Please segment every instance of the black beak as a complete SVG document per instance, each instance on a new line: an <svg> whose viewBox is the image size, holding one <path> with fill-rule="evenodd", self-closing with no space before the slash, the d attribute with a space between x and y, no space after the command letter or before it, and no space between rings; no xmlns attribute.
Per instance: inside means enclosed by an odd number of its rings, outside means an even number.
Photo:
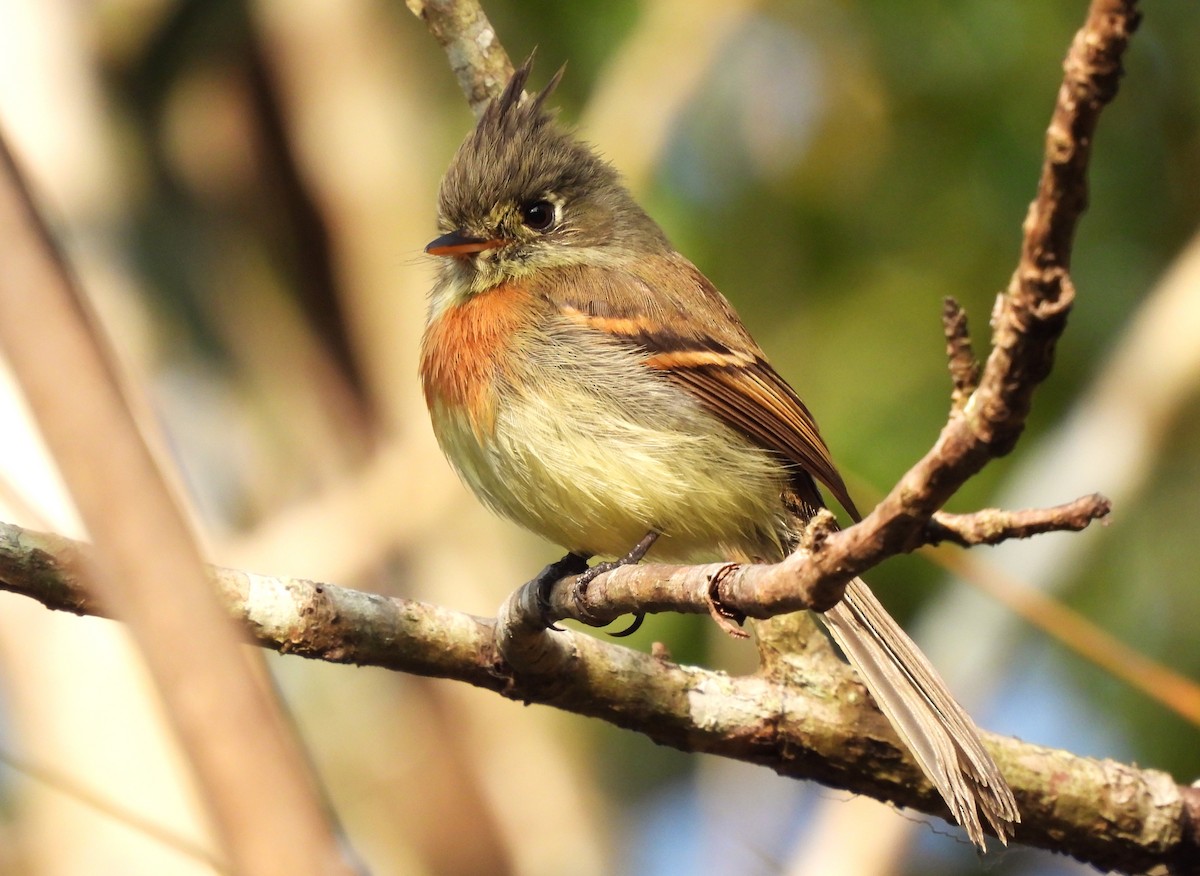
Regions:
<svg viewBox="0 0 1200 876"><path fill-rule="evenodd" d="M487 239L467 235L461 230L456 230L443 235L430 242L425 248L425 252L432 255L449 257L466 256L504 245L507 241L500 238Z"/></svg>

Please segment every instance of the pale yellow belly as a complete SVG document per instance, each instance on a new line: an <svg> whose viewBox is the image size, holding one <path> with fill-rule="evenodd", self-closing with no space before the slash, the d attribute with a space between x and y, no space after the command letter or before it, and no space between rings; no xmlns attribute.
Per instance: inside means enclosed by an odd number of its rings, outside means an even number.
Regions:
<svg viewBox="0 0 1200 876"><path fill-rule="evenodd" d="M661 376L639 366L619 385L600 390L575 376L540 383L496 406L494 432L482 440L452 408L435 409L434 420L439 442L464 479L491 508L566 549L590 555L615 556L626 553L651 529L662 535L650 556L666 561L751 555L766 558L782 556L787 520L781 501L784 473L778 461L725 426Z"/></svg>

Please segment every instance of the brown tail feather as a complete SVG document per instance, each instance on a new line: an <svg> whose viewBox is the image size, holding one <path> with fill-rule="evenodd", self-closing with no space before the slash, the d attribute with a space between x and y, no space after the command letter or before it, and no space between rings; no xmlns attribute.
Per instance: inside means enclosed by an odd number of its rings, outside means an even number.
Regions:
<svg viewBox="0 0 1200 876"><path fill-rule="evenodd" d="M984 833L979 816L981 812L1000 840L1006 844L1020 818L1012 792L989 753L983 746L974 723L950 693L934 667L886 611L861 578L849 583L844 600L822 616L833 638L865 682L865 686L947 804L974 844L984 849Z"/></svg>

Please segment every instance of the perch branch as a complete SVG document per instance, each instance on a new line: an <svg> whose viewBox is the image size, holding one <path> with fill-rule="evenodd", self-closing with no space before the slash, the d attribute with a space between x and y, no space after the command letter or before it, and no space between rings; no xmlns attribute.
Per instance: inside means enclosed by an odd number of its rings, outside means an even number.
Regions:
<svg viewBox="0 0 1200 876"><path fill-rule="evenodd" d="M766 766L788 776L811 779L941 816L944 803L907 757L904 748L843 665L798 687L759 675L738 678L644 654L570 630L545 635L561 665L551 676L515 674L495 651L496 622L420 602L389 598L300 579L274 578L228 569L211 569L212 580L231 614L242 622L250 640L277 651L325 661L377 666L421 675L459 680L531 703L541 703L601 719L681 750L706 752ZM1067 853L1103 869L1142 872L1162 863L1183 874L1200 868L1200 790L1177 785L1166 773L1086 758L988 734L987 741L1015 792L1025 818L1016 837L1023 843ZM48 607L83 614L97 613L95 599L82 588L76 570L89 561L89 545L0 523L0 588L36 599Z"/></svg>
<svg viewBox="0 0 1200 876"><path fill-rule="evenodd" d="M550 595L548 613L538 606L535 587L528 585L514 593L507 618L519 618L531 634L538 630L535 620L541 616L553 621L568 618L595 625L605 625L628 613L714 613L739 621L748 618L763 619L801 610L825 611L840 599L846 583L857 574L850 530L838 532L828 511L824 511L811 521L802 545L782 562L771 564L714 563L702 565L647 564L622 566L594 578L580 603L575 600L573 584L575 576L565 577ZM1003 541L1057 531L1078 531L1109 514L1110 502L1095 493L1053 508L1010 511L987 509L968 514L936 513L912 547L949 542L963 546L998 544Z"/></svg>

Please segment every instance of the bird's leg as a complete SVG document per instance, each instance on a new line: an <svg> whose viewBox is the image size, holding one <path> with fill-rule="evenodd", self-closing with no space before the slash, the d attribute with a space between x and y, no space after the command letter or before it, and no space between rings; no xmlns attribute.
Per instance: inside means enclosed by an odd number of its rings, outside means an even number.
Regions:
<svg viewBox="0 0 1200 876"><path fill-rule="evenodd" d="M546 566L527 586L533 586L536 590L536 599L540 615L547 629L562 631L550 619L550 596L553 586L562 578L587 572L589 556L571 552L560 559Z"/></svg>
<svg viewBox="0 0 1200 876"><path fill-rule="evenodd" d="M639 563L660 536L658 532L650 531L625 555L613 561L598 563L579 575L574 585L573 596L577 611L582 620L589 616L584 601L589 584L599 575L622 566ZM636 613L630 626L619 632L610 634L614 637L622 637L630 635L638 629L644 620L644 613Z"/></svg>

